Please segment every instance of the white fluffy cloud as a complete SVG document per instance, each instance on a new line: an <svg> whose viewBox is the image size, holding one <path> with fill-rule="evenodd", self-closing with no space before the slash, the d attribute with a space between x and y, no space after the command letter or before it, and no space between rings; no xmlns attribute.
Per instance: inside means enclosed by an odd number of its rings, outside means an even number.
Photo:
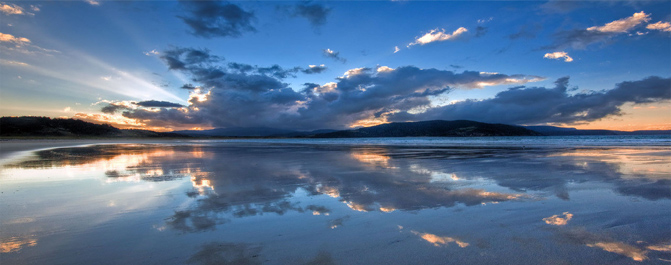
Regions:
<svg viewBox="0 0 671 265"><path fill-rule="evenodd" d="M551 59L561 59L563 58L565 62L572 62L573 60L574 59L567 54L569 53L563 52L555 52L551 53L546 53L544 56L544 58Z"/></svg>
<svg viewBox="0 0 671 265"><path fill-rule="evenodd" d="M658 30L667 32L671 32L671 23L659 21L659 22L647 25L646 28L652 30Z"/></svg>
<svg viewBox="0 0 671 265"><path fill-rule="evenodd" d="M100 4L100 2L95 0L86 0L84 1L91 5L95 6L99 6Z"/></svg>
<svg viewBox="0 0 671 265"><path fill-rule="evenodd" d="M8 15L34 15L31 13L26 12L23 8L19 6L14 4L10 4L0 3L0 12L4 13Z"/></svg>
<svg viewBox="0 0 671 265"><path fill-rule="evenodd" d="M10 34L8 34L0 33L0 42L5 42L17 44L24 44L32 42L28 39L23 37L16 37Z"/></svg>
<svg viewBox="0 0 671 265"><path fill-rule="evenodd" d="M437 30L439 29L434 29L422 36L417 38L413 43L408 44L408 47L419 44L419 45L423 45L434 42L441 41L453 40L460 36L468 31L465 27L461 27L456 30L450 34L451 33L445 33L445 29Z"/></svg>
<svg viewBox="0 0 671 265"><path fill-rule="evenodd" d="M595 26L587 28L588 31L596 31L606 33L622 33L626 32L642 23L650 21L650 15L645 13L642 11L638 13L635 13L630 17L614 21L606 24L602 26Z"/></svg>
<svg viewBox="0 0 671 265"><path fill-rule="evenodd" d="M158 55L161 53L159 52L154 49L155 50L147 51L149 52L145 52L143 53L147 56Z"/></svg>

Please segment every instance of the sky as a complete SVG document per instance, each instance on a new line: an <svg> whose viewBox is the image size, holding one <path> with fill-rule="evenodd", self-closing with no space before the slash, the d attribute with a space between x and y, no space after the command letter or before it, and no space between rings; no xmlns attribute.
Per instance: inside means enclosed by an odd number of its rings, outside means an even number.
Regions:
<svg viewBox="0 0 671 265"><path fill-rule="evenodd" d="M0 116L40 116L73 118L125 128L136 128L162 131L240 127L267 127L298 130L343 129L393 122L466 119L483 122L525 125L550 125L590 129L637 130L671 129L671 1L363 1L242 1L238 2L194 1L86 1L0 2Z"/></svg>

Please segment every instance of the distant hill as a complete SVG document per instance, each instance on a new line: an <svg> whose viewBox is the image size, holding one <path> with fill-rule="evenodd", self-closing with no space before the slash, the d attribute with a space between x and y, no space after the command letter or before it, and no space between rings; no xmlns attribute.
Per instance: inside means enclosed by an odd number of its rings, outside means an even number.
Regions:
<svg viewBox="0 0 671 265"><path fill-rule="evenodd" d="M633 131L629 132L627 131L605 130L581 130L574 128L561 127L549 126L523 126L526 128L540 133L544 135L551 136L561 136L584 135L671 135L671 130L645 130Z"/></svg>
<svg viewBox="0 0 671 265"><path fill-rule="evenodd" d="M219 128L208 130L191 130L173 131L175 133L198 137L267 137L277 135L281 135L286 134L295 133L296 131L264 127L232 127L230 128Z"/></svg>
<svg viewBox="0 0 671 265"><path fill-rule="evenodd" d="M617 131L605 130L579 130L575 128L569 128L550 126L523 126L526 128L540 133L544 135L551 136L559 136L582 135L618 135Z"/></svg>
<svg viewBox="0 0 671 265"><path fill-rule="evenodd" d="M517 126L501 124L491 124L465 120L447 121L440 120L416 122L393 123L350 130L334 130L326 129L310 131L296 131L265 127L235 128L222 128L200 131L189 130L169 132L156 132L147 130L127 129L119 129L107 124L96 124L80 120L56 118L23 116L25 117L0 117L0 137L75 137L146 138L171 137L175 138L188 137L253 137L276 138L280 137L295 138L337 138L370 137L431 137L448 136L459 137L482 136L536 136L540 135L555 136L588 135L671 135L671 130L651 130L630 132L607 130L582 130L551 126Z"/></svg>
<svg viewBox="0 0 671 265"><path fill-rule="evenodd" d="M139 130L133 129L129 130L123 129L119 129L107 124L96 124L80 120L56 118L23 116L25 117L0 117L0 136L7 137L122 137L131 138L154 137L187 137L179 134L157 132L146 130Z"/></svg>
<svg viewBox="0 0 671 265"><path fill-rule="evenodd" d="M446 121L438 120L432 121L392 123L350 130L345 130L328 133L318 134L312 137L319 138L343 138L366 137L447 137L445 136L456 137L489 136L537 136L541 134L519 126L506 125L502 124L493 124L464 120Z"/></svg>
<svg viewBox="0 0 671 265"><path fill-rule="evenodd" d="M220 128L208 130L191 130L173 131L176 133L196 137L304 137L322 133L333 132L337 130L324 129L312 131L297 131L265 127L232 127L230 128Z"/></svg>

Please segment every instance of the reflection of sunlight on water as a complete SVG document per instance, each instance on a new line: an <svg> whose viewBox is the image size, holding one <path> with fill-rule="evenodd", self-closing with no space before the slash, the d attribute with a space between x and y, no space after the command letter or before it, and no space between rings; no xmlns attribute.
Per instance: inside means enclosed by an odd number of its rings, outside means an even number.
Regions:
<svg viewBox="0 0 671 265"><path fill-rule="evenodd" d="M410 231L414 234L419 236L426 241L433 244L434 246L438 247L442 245L448 245L448 243L452 243L453 242L459 246L459 247L464 248L470 245L469 243L461 241L458 239L450 237L442 237L434 234L426 233L420 233L416 231Z"/></svg>
<svg viewBox="0 0 671 265"><path fill-rule="evenodd" d="M106 158L102 158L98 160L76 166L77 169L81 171L104 170L113 170L119 168L131 168L147 162L149 160L154 157L162 157L174 155L176 153L171 150L155 150L153 151L134 154L121 154L108 159ZM148 175L152 173L160 175L162 174L162 170L158 169L147 171Z"/></svg>
<svg viewBox="0 0 671 265"><path fill-rule="evenodd" d="M391 168L389 165L389 160L392 159L388 156L381 155L370 152L363 151L361 152L354 152L350 153L350 156L359 161L373 166L377 166L385 168Z"/></svg>
<svg viewBox="0 0 671 265"><path fill-rule="evenodd" d="M545 218L541 219L550 225L562 226L567 224L569 220L571 220L573 216L574 215L568 212L563 212L564 218L560 217L560 215L555 215Z"/></svg>
<svg viewBox="0 0 671 265"><path fill-rule="evenodd" d="M24 247L31 247L36 245L37 243L37 239L27 238L12 237L6 240L2 240L0 243L0 253L7 253L17 251Z"/></svg>

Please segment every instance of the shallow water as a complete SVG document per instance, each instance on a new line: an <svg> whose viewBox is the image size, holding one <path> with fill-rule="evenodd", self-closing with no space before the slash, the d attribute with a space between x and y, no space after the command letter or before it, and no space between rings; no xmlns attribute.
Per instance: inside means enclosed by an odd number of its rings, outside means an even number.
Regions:
<svg viewBox="0 0 671 265"><path fill-rule="evenodd" d="M436 144L430 139L413 140L401 139L391 145L377 142L338 141L325 143L307 140L205 141L164 144L114 144L44 150L8 163L0 170L0 263L9 264L367 264L667 264L671 257L671 150L664 139L646 145L597 140L598 144L542 144L506 142L464 145L458 143Z"/></svg>

